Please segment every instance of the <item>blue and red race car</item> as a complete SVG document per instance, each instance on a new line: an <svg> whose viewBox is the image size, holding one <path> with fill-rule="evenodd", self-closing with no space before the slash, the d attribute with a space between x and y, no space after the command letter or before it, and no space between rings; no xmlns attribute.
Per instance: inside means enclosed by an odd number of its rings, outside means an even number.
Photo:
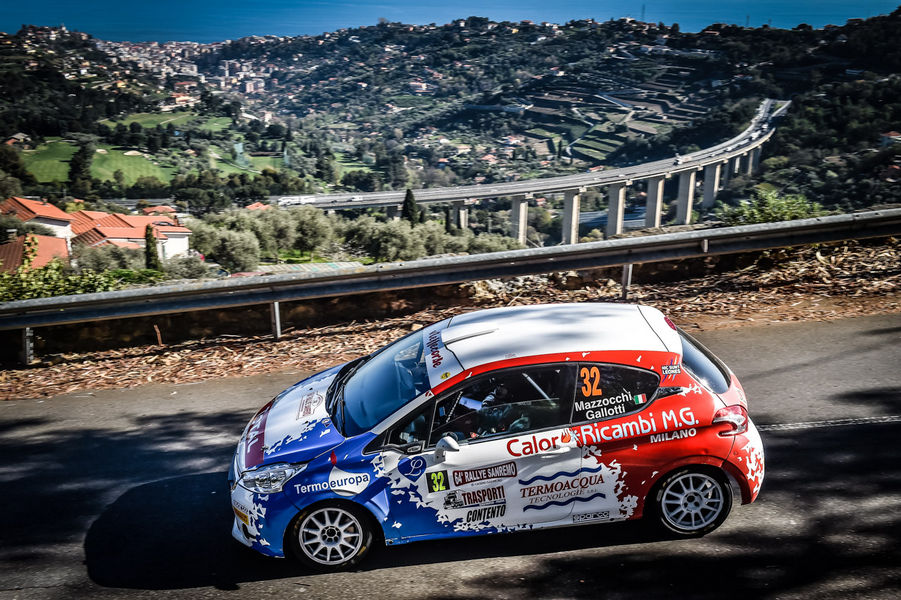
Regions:
<svg viewBox="0 0 901 600"><path fill-rule="evenodd" d="M700 536L718 527L731 511L734 481L744 504L756 499L765 473L761 439L749 417L742 386L726 366L654 308L634 305L583 303L489 309L453 317L414 332L372 354L322 372L291 386L262 408L248 424L240 440L230 472L234 538L270 557L290 555L320 569L343 569L359 563L375 543L398 544L421 540L645 518L676 536Z"/></svg>

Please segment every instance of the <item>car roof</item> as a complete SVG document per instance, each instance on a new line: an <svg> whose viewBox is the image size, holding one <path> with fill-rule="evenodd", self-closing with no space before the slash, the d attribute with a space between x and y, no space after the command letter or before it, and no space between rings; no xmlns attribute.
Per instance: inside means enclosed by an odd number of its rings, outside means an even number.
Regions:
<svg viewBox="0 0 901 600"><path fill-rule="evenodd" d="M465 370L485 364L513 358L562 353L628 350L674 352L681 354L681 343L677 333L658 310L651 307L628 304L598 303L580 303L518 306L483 310L453 317L441 333L441 341L456 357Z"/></svg>

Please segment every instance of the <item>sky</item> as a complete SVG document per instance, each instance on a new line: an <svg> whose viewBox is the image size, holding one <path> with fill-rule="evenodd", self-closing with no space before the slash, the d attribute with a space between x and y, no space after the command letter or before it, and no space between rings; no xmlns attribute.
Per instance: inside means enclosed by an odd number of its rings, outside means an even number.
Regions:
<svg viewBox="0 0 901 600"><path fill-rule="evenodd" d="M233 39L249 35L316 35L341 28L376 24L380 18L414 24L444 23L469 16L484 16L496 21L518 21L526 19L564 23L570 20L592 17L599 20L629 16L655 22L678 23L683 31L697 31L714 22L791 27L803 22L818 27L828 24L843 24L849 18L864 18L894 11L899 0L774 0L635 0L630 2L602 0L513 0L437 2L406 0L317 1L313 0L162 0L144 1L102 0L31 0L25 1L5 0L0 16L0 31L14 33L22 24L51 25L65 24L68 28L89 33L101 39L140 41L191 40L205 42Z"/></svg>

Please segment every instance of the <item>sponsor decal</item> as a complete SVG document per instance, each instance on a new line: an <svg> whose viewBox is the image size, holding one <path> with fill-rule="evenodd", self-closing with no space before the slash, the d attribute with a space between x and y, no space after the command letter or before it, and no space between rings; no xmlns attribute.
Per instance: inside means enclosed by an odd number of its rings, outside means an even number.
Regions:
<svg viewBox="0 0 901 600"><path fill-rule="evenodd" d="M559 435L552 435L547 437L534 435L527 438L514 438L508 441L506 445L507 451L511 456L518 457L532 455L559 449L559 444L566 444L573 440L569 430L565 430Z"/></svg>
<svg viewBox="0 0 901 600"><path fill-rule="evenodd" d="M334 466L330 473L327 481L321 481L308 484L294 484L296 493L303 494L325 491L331 491L340 496L345 497L352 497L364 491L369 484L371 479L369 473L353 473L344 471Z"/></svg>
<svg viewBox="0 0 901 600"><path fill-rule="evenodd" d="M450 372L443 372L440 377L442 380L446 380L447 379L451 376Z"/></svg>
<svg viewBox="0 0 901 600"><path fill-rule="evenodd" d="M321 393L316 392L305 395L299 402L296 420L300 420L312 415L315 410L322 404L324 397Z"/></svg>
<svg viewBox="0 0 901 600"><path fill-rule="evenodd" d="M660 417L662 424L658 426L657 417L652 413L636 415L631 419L615 423L608 423L598 422L579 426L572 428L579 446L594 445L604 442L636 437L695 426L699 424L690 407L682 407L681 409L667 410L661 412Z"/></svg>
<svg viewBox="0 0 901 600"><path fill-rule="evenodd" d="M444 503L444 509L455 509L506 504L505 489L502 485L470 491L458 490L451 491L445 496Z"/></svg>
<svg viewBox="0 0 901 600"><path fill-rule="evenodd" d="M436 471L427 474L427 485L429 492L434 493L448 490L449 488L448 472L445 470L443 471Z"/></svg>
<svg viewBox="0 0 901 600"><path fill-rule="evenodd" d="M240 520L246 525L250 525L250 515L253 511L245 506L241 503L235 500L232 500L233 511L238 518Z"/></svg>
<svg viewBox="0 0 901 600"><path fill-rule="evenodd" d="M667 383L673 381L677 375L681 373L681 366L678 364L676 364L676 359L672 358L669 363L662 366L662 373L664 376L662 383Z"/></svg>
<svg viewBox="0 0 901 600"><path fill-rule="evenodd" d="M540 510L553 506L563 506L577 501L586 502L599 498L606 498L606 494L599 491L604 483L603 474L599 472L604 468L603 464L595 468L570 472L562 472L549 476L539 475L527 480L520 480L519 484L525 486L520 489L521 498L526 499L527 503L522 510ZM543 483L534 483L539 481Z"/></svg>
<svg viewBox="0 0 901 600"><path fill-rule="evenodd" d="M655 443L687 438L695 436L697 432L695 428L689 428L691 429L686 429L656 434L650 436L650 443Z"/></svg>
<svg viewBox="0 0 901 600"><path fill-rule="evenodd" d="M517 467L515 462L511 461L503 463L475 469L465 470L455 470L453 473L453 484L458 487L462 485L470 484L486 480L510 477L515 477L517 474Z"/></svg>
<svg viewBox="0 0 901 600"><path fill-rule="evenodd" d="M600 419L618 415L625 414L628 402L634 402L634 396L628 392L624 392L616 396L605 398L574 402L576 412L584 412L584 419Z"/></svg>
<svg viewBox="0 0 901 600"><path fill-rule="evenodd" d="M405 477L411 481L416 482L422 475L426 467L426 462L424 458L420 456L418 456L411 458L403 458L398 464L398 471Z"/></svg>
<svg viewBox="0 0 901 600"><path fill-rule="evenodd" d="M436 368L442 364L443 358L439 349L440 335L440 330L432 330L428 336L426 346L429 351L429 357L433 368Z"/></svg>
<svg viewBox="0 0 901 600"><path fill-rule="evenodd" d="M572 519L573 523L581 523L602 520L610 520L609 511L599 511L597 512L579 514L573 514Z"/></svg>
<svg viewBox="0 0 901 600"><path fill-rule="evenodd" d="M481 522L498 517L504 517L506 509L506 504L473 509L467 511L465 518L465 522L470 523L477 522L475 523Z"/></svg>
<svg viewBox="0 0 901 600"><path fill-rule="evenodd" d="M647 396L644 394L633 395L633 402L637 405L641 405L646 403L647 401Z"/></svg>

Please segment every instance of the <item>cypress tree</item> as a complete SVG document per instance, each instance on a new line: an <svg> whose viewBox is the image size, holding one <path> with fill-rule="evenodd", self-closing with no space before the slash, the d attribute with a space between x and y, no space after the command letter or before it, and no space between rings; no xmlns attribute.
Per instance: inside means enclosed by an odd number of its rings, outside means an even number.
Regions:
<svg viewBox="0 0 901 600"><path fill-rule="evenodd" d="M412 224L415 224L419 222L419 209L416 203L412 190L408 188L406 192L402 207L401 214L402 218L408 221Z"/></svg>
<svg viewBox="0 0 901 600"><path fill-rule="evenodd" d="M158 254L156 240L154 234L153 226L148 224L145 230L145 268L159 271L163 270L162 264Z"/></svg>

